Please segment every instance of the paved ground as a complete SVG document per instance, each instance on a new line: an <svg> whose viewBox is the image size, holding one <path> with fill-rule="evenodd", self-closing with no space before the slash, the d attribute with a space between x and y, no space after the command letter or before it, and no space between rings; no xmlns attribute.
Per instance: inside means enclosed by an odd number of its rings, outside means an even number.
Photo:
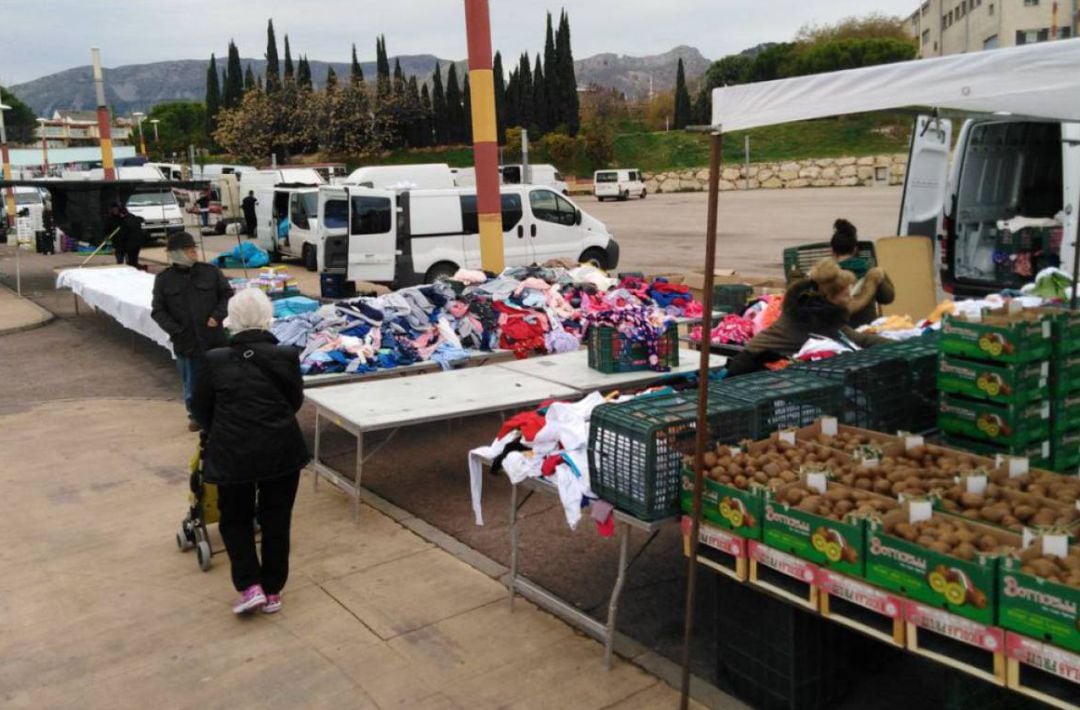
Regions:
<svg viewBox="0 0 1080 710"><path fill-rule="evenodd" d="M27 298L20 297L15 291L4 286L0 285L0 335L35 328L50 322L54 318L51 313Z"/></svg>

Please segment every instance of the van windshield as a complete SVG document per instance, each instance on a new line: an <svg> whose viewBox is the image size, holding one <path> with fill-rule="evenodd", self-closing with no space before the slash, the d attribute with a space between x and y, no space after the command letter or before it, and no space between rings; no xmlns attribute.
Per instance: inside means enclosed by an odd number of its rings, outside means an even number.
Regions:
<svg viewBox="0 0 1080 710"><path fill-rule="evenodd" d="M617 182L617 173L613 172L604 172L602 173L598 173L596 177L596 182L602 183L606 183Z"/></svg>
<svg viewBox="0 0 1080 710"><path fill-rule="evenodd" d="M175 197L171 191L168 190L160 192L145 192L132 194L127 203L127 207L149 207L172 206L177 204Z"/></svg>
<svg viewBox="0 0 1080 710"><path fill-rule="evenodd" d="M15 192L15 201L16 205L34 205L42 203L42 197L36 192Z"/></svg>

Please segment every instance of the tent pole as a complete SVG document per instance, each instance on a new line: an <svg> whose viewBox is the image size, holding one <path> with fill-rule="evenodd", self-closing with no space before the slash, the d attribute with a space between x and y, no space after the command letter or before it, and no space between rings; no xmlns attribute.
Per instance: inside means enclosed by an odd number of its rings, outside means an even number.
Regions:
<svg viewBox="0 0 1080 710"><path fill-rule="evenodd" d="M1078 218L1076 231L1074 235L1074 242L1073 247L1074 251L1073 258L1072 290L1070 302L1070 309L1075 311L1077 308L1077 287L1080 280L1080 218Z"/></svg>
<svg viewBox="0 0 1080 710"><path fill-rule="evenodd" d="M699 525L701 517L703 477L703 458L711 433L707 418L708 400L709 366L711 351L711 337L718 206L718 195L723 137L721 131L712 131L710 135L710 157L705 266L703 290L702 336L700 344L700 363L699 367L693 500L693 510L690 534L685 615L680 708L684 710L688 708L690 685L690 662L696 590Z"/></svg>

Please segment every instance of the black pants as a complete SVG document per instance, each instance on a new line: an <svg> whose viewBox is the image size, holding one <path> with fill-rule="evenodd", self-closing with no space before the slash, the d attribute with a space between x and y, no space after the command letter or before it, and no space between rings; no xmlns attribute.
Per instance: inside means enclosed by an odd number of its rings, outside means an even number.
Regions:
<svg viewBox="0 0 1080 710"><path fill-rule="evenodd" d="M139 267L139 256L141 247L137 247L135 248L129 248L124 252L125 263L130 266L135 267Z"/></svg>
<svg viewBox="0 0 1080 710"><path fill-rule="evenodd" d="M253 238L256 236L256 228L257 222L255 214L253 212L251 215L245 214L245 223L246 233L248 237Z"/></svg>
<svg viewBox="0 0 1080 710"><path fill-rule="evenodd" d="M290 538L291 515L299 481L299 472L255 483L220 485L218 489L218 504L220 512L219 528L230 560L232 578L235 588L241 592L256 584L261 584L266 594L279 594L287 581ZM261 529L261 565L255 544L254 521L256 513L256 495L258 499L258 519Z"/></svg>

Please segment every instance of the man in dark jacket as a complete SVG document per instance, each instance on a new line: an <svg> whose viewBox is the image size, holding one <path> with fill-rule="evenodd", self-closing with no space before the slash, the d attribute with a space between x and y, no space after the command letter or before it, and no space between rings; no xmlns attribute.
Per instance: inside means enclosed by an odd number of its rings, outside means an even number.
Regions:
<svg viewBox="0 0 1080 710"><path fill-rule="evenodd" d="M249 238L254 238L256 235L256 228L257 224L256 209L257 201L252 190L248 194L242 201L242 209L245 220L246 233Z"/></svg>
<svg viewBox="0 0 1080 710"><path fill-rule="evenodd" d="M196 383L192 405L193 415L208 434L204 459L205 480L218 484L219 528L230 559L233 584L242 597L233 604L233 613L244 614L260 608L268 614L281 609L281 593L288 576L291 512L297 489L300 471L311 460L295 415L304 399L297 349L280 346L269 330L274 311L264 292L246 288L229 301L227 326L233 335L229 346L210 350ZM261 562L257 553L253 523L256 516L256 500L261 531Z"/></svg>
<svg viewBox="0 0 1080 710"><path fill-rule="evenodd" d="M225 345L227 340L222 324L227 312L227 305L232 293L231 286L217 267L199 261L194 238L185 231L168 236L167 249L170 267L156 276L153 291L151 316L170 337L183 385L184 400L190 416L193 386L207 350ZM199 429L193 418L188 426L193 432Z"/></svg>
<svg viewBox="0 0 1080 710"><path fill-rule="evenodd" d="M123 240L124 258L126 264L139 269L139 257L141 249L146 241L142 226L144 219L131 213L125 209L123 213L121 230L120 234Z"/></svg>
<svg viewBox="0 0 1080 710"><path fill-rule="evenodd" d="M104 237L110 240L114 251L116 263L122 265L125 261L125 230L123 208L119 203L114 203L109 207L109 211L103 224Z"/></svg>

